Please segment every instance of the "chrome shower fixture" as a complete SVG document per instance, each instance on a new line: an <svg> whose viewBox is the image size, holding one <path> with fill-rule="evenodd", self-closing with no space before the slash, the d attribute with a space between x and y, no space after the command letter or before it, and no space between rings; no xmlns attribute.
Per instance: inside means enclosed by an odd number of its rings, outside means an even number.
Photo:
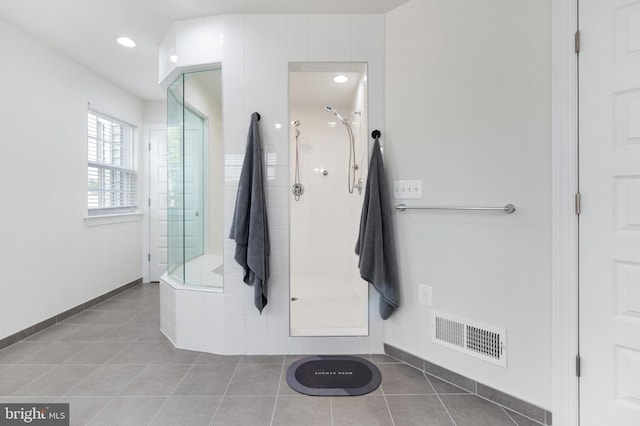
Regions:
<svg viewBox="0 0 640 426"><path fill-rule="evenodd" d="M294 120L296 121L292 121L291 124L295 128L296 132L296 136L297 138L300 134L300 132L298 126L300 125L300 121L298 120Z"/></svg>
<svg viewBox="0 0 640 426"><path fill-rule="evenodd" d="M349 138L349 152L348 175L347 181L348 185L348 192L352 195L354 188L358 188L359 193L361 193L362 185L356 183L356 171L360 168L356 162L355 141L355 137L349 121L350 118L355 115L361 115L361 111L355 111L349 114L345 120L333 107L327 105L324 108L325 111L332 113L339 119L346 128Z"/></svg>
<svg viewBox="0 0 640 426"><path fill-rule="evenodd" d="M324 109L325 111L333 113L342 123L346 123L346 120L335 110L330 106L325 106Z"/></svg>
<svg viewBox="0 0 640 426"><path fill-rule="evenodd" d="M325 111L333 113L343 124L347 124L348 120L354 115L361 115L361 111L355 111L351 113L346 117L348 118L344 118L332 107L327 105L324 108Z"/></svg>
<svg viewBox="0 0 640 426"><path fill-rule="evenodd" d="M295 174L294 179L295 181L292 187L292 192L296 201L300 201L299 200L304 191L304 187L300 181L300 158L299 147L300 143L299 139L300 135L300 131L298 127L300 123L299 119L291 122L291 124L295 129Z"/></svg>

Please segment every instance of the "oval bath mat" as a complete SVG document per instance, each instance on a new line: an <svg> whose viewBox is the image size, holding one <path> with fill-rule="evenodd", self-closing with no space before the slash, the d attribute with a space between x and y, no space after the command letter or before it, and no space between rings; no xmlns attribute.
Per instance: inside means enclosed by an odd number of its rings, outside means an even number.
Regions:
<svg viewBox="0 0 640 426"><path fill-rule="evenodd" d="M287 369L286 376L287 382L291 388L303 394L315 396L354 396L367 394L377 389L381 382L381 375L379 369L371 362L359 357L351 356L309 356L296 361Z"/></svg>

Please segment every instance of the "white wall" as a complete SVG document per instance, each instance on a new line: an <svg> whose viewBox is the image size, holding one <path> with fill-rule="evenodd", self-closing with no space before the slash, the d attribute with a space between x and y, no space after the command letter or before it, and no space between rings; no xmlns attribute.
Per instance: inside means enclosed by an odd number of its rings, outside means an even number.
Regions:
<svg viewBox="0 0 640 426"><path fill-rule="evenodd" d="M84 219L87 214L87 102L97 109L137 125L142 123L142 104L138 99L116 86L106 81L18 29L0 19L0 48L6 61L0 69L0 80L3 86L0 108L0 123L3 151L0 157L0 193L3 199L0 214L0 262L3 281L0 292L0 338L5 337L129 282L142 277L142 226L140 220L117 224L88 227Z"/></svg>
<svg viewBox="0 0 640 426"><path fill-rule="evenodd" d="M167 115L167 105L166 101L145 101L143 105L143 123L163 123L166 127Z"/></svg>
<svg viewBox="0 0 640 426"><path fill-rule="evenodd" d="M179 344L220 353L274 354L289 353L337 353L380 352L382 348L382 325L377 312L377 295L371 298L370 336L366 338L350 337L289 338L289 208L288 97L288 62L368 62L369 122L371 128L382 128L383 121L384 45L384 16L380 15L223 15L177 22L169 31L160 48L160 81L175 75L175 66L189 68L222 63L225 166L225 227L227 236L231 223L241 165L245 150L250 114L255 111L260 112L263 142L267 156L267 198L271 244L270 302L260 316L253 303L253 289L243 284L241 269L233 259L234 245L229 239L225 239L224 280L224 295L208 294L206 298L215 299L215 307L224 306L223 312L214 312L210 309L176 309L177 323L206 324L190 334L189 340L178 338ZM170 52L177 54L177 63L173 64L167 59ZM202 296L196 293L194 300ZM168 330L176 324L168 324Z"/></svg>
<svg viewBox="0 0 640 426"><path fill-rule="evenodd" d="M550 1L494 0L479 2L460 0L414 0L386 15L385 105L386 131L385 159L390 179L422 179L423 198L416 203L430 205L517 205L515 214L409 211L395 214L402 304L385 325L385 342L507 393L548 409L551 405L550 202ZM506 369L436 345L430 342L430 318L431 308L507 329L508 365ZM433 286L433 308L417 302L418 282Z"/></svg>

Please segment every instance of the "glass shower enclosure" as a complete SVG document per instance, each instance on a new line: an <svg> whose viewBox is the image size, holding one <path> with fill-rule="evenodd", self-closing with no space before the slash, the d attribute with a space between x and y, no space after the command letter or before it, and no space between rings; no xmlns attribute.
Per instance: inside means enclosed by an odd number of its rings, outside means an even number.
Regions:
<svg viewBox="0 0 640 426"><path fill-rule="evenodd" d="M167 89L167 143L168 147L167 174L167 258L168 274L174 281L191 286L201 286L223 289L223 239L222 121L220 69L181 74Z"/></svg>

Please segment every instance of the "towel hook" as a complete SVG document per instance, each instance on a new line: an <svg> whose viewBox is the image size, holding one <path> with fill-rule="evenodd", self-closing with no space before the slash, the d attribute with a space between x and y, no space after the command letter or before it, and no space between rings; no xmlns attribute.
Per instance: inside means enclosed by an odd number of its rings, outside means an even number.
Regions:
<svg viewBox="0 0 640 426"><path fill-rule="evenodd" d="M381 136L381 132L378 130L373 130L373 133L372 131L371 135L373 139L377 139Z"/></svg>

